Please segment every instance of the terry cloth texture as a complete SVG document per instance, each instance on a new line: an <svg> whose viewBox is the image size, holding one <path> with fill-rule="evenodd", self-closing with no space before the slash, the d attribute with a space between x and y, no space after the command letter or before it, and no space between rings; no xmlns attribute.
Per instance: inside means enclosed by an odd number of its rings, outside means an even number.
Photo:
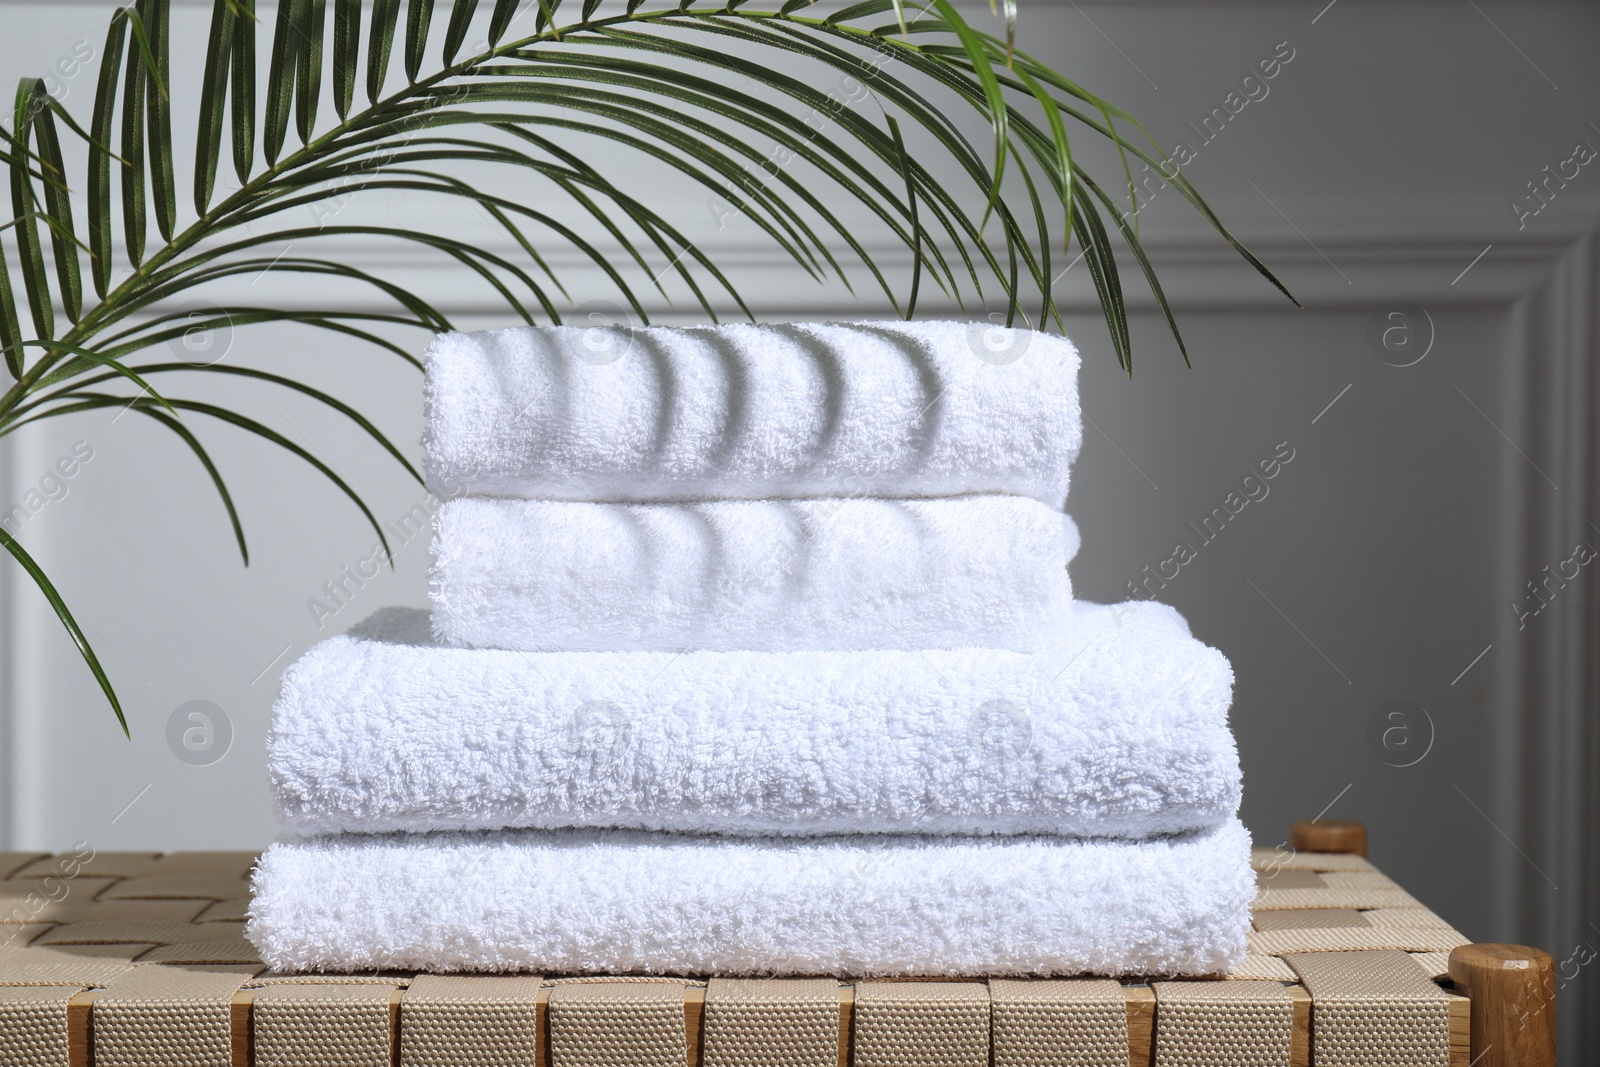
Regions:
<svg viewBox="0 0 1600 1067"><path fill-rule="evenodd" d="M266 963L277 971L395 969L621 974L762 975L1190 975L1226 973L1244 957L1254 879L1244 827L1234 819L1210 831L1135 843L1038 837L952 838L893 836L804 839L746 839L603 831L521 831L420 835L347 835L275 843L257 867L248 933Z"/></svg>
<svg viewBox="0 0 1600 1067"><path fill-rule="evenodd" d="M842 496L931 497L997 493L1031 496L1060 509L1067 495L1069 468L1083 440L1077 383L1079 356L1066 338L982 323L907 322L897 323L730 325L688 328L537 327L439 335L427 353L424 447L430 486L442 496L481 495L537 499L635 502Z"/></svg>
<svg viewBox="0 0 1600 1067"><path fill-rule="evenodd" d="M292 833L589 827L758 835L881 833L1044 834L1133 837L1214 827L1233 817L1240 799L1240 767L1227 720L1233 674L1224 656L1193 638L1181 616L1168 606L1147 602L1108 606L1074 602L1046 651L1026 653L982 649L838 652L520 652L439 647L424 611L386 608L350 632L316 645L286 672L269 737L270 775L282 823Z"/></svg>
<svg viewBox="0 0 1600 1067"><path fill-rule="evenodd" d="M1030 651L1039 647L1072 600L1066 567L1079 542L1072 519L1045 505L1023 497L989 495L936 500L839 499L632 505L466 498L446 502L436 516L430 590L434 631L442 644L527 651L926 649L978 646Z"/></svg>

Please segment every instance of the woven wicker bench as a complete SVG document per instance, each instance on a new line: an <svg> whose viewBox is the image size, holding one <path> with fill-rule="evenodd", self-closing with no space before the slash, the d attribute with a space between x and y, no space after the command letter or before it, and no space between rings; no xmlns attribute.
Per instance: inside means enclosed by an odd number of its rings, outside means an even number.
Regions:
<svg viewBox="0 0 1600 1067"><path fill-rule="evenodd" d="M1506 945L1473 945L1367 862L1360 823L1297 823L1287 844L1255 853L1260 889L1249 958L1229 980L1117 981L1103 979L952 981L723 980L385 974L298 976L267 974L243 934L251 853L0 853L0 1067L693 1067L1066 1067L1414 1064L1459 1067L1555 1067L1552 961L1538 950Z"/></svg>

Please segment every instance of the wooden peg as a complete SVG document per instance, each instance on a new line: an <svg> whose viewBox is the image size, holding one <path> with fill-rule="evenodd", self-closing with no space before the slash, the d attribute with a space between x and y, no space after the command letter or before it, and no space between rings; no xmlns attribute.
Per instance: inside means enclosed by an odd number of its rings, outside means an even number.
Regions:
<svg viewBox="0 0 1600 1067"><path fill-rule="evenodd" d="M1477 1067L1556 1067L1555 975L1552 957L1544 951L1520 945L1491 943L1460 946L1450 953L1449 978L1471 1001L1470 1035L1472 1063Z"/></svg>
<svg viewBox="0 0 1600 1067"><path fill-rule="evenodd" d="M1365 824L1360 822L1337 820L1302 821L1295 821L1291 827L1290 844L1298 852L1355 854L1365 858L1367 854L1367 833Z"/></svg>

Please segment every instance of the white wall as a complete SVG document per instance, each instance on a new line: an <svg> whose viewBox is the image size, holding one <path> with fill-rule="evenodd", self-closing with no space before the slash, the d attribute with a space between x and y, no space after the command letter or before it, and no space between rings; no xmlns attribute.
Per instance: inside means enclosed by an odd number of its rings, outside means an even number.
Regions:
<svg viewBox="0 0 1600 1067"><path fill-rule="evenodd" d="M1194 160L1190 177L1307 304L1297 312L1209 239L1166 191L1156 196L1144 225L1178 301L1195 366L1186 371L1148 309L1137 316L1134 381L1119 376L1100 322L1082 312L1069 325L1085 353L1084 408L1092 423L1069 505L1085 535L1074 577L1083 596L1112 598L1224 498L1251 465L1287 441L1296 458L1161 594L1233 660L1239 678L1234 719L1246 771L1245 818L1261 843L1277 844L1291 819L1326 813L1369 822L1375 860L1476 940L1532 939L1563 958L1595 934L1593 823L1592 734L1573 733L1589 677L1576 663L1594 630L1593 579L1587 572L1521 632L1510 607L1528 581L1583 539L1600 544L1588 461L1592 380L1575 374L1593 340L1591 232L1600 198L1600 168L1589 168L1521 230L1507 201L1581 139L1600 148L1599 11L1558 3L1057 4L1023 3L1023 45L1142 117L1164 145L1185 138L1257 62L1288 42L1295 58ZM320 631L305 603L372 543L355 510L296 462L221 427L206 434L238 494L253 555L243 570L204 474L165 431L133 419L81 416L6 440L0 504L19 498L75 440L90 442L95 456L23 533L80 613L126 700L135 738L124 742L67 640L19 575L5 576L3 840L9 847L258 847L272 837L262 741L278 670L312 642L384 602L424 603L425 544L419 539ZM420 425L418 376L392 359L290 330L239 330L227 358L303 376L358 404L413 452ZM424 495L373 447L321 412L246 388L231 395L331 459L386 519L402 516ZM868 316L886 308L808 286L737 226L719 234L693 199L671 209L737 255L745 293L763 317ZM97 42L109 4L3 3L0 70L31 73L84 35ZM164 731L174 708L197 697L220 705L235 731L231 751L212 766L188 766L170 752ZM1431 351L1411 368L1381 363L1365 339L1370 316L1392 300L1423 304L1435 330ZM1433 748L1415 767L1388 766L1367 744L1368 718L1394 699L1416 702L1432 716ZM383 259L478 325L486 302L456 276L413 260ZM1081 266L1059 288L1079 312L1090 309ZM179 30L194 41L210 5L184 5ZM1572 994L1593 1003L1600 977L1576 974ZM67 102L85 108L93 89L79 79Z"/></svg>

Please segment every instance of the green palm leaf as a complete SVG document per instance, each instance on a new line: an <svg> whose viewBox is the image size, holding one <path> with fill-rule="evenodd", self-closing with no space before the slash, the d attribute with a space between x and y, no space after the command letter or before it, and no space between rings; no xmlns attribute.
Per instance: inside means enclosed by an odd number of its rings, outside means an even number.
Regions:
<svg viewBox="0 0 1600 1067"><path fill-rule="evenodd" d="M336 112L342 121L347 118L353 102L358 56L361 7L360 0L334 0L334 25L332 71Z"/></svg>
<svg viewBox="0 0 1600 1067"><path fill-rule="evenodd" d="M92 135L88 150L87 205L92 277L96 295L103 300L108 288L112 263L112 228L110 218L110 201L112 154L110 147L118 81L128 24L123 11L119 8L108 28L98 79L90 126Z"/></svg>
<svg viewBox="0 0 1600 1067"><path fill-rule="evenodd" d="M518 6L518 0L496 0L494 9L491 16L487 42L492 47L498 47ZM541 7L548 12L554 6L541 0Z"/></svg>
<svg viewBox="0 0 1600 1067"><path fill-rule="evenodd" d="M326 0L307 0L295 4L296 19L295 23L299 44L296 72L296 128L303 145L312 138L321 94L323 41L326 22Z"/></svg>
<svg viewBox="0 0 1600 1067"><path fill-rule="evenodd" d="M508 312L527 322L559 322L572 297L549 252L568 248L588 262L641 321L649 321L640 292L684 293L712 320L729 305L749 315L730 268L696 231L656 211L641 159L666 167L794 262L797 276L855 287L864 279L910 317L933 288L961 305L1003 298L1006 321L1061 325L1052 287L1057 242L1086 261L1119 364L1131 373L1133 352L1117 246L1138 266L1186 360L1190 357L1132 216L1107 190L1131 185L1133 161L1155 166L1228 245L1279 288L1283 285L1232 235L1132 116L1014 47L1015 2L999 4L999 37L967 22L952 0L936 0L911 18L902 0L864 0L815 18L802 0L759 11L743 0L563 4L539 0L519 25L519 0L452 0L442 28L442 66L426 69L437 0L372 0L322 0L280 0L270 38L263 100L257 101L258 19L254 0L214 0L197 101L170 99L170 0L139 0L111 15L91 115L83 126L33 78L21 78L9 127L0 121L0 165L6 169L13 212L0 228L16 255L0 255L0 342L12 382L0 394L0 438L43 420L121 407L151 419L180 438L215 487L244 562L250 558L235 499L194 424L220 420L302 460L343 494L385 540L371 509L331 465L266 424L211 401L150 386L228 381L296 393L355 423L366 439L417 477L405 455L358 407L283 373L234 363L136 362L137 355L199 331L270 323L312 329L418 361L394 330L449 330L441 310L394 280L317 251L322 239L357 239L419 248L471 273ZM197 286L269 274L366 288L385 308L341 313L297 305L216 307L199 315L173 307ZM504 238L492 248L477 236L333 219L348 198L388 192L471 204ZM1 529L0 541L44 593L126 728L116 694L66 603L23 546ZM192 217L179 217L173 115L196 116ZM1109 187L1086 171L1071 138L1086 132L1106 139L1118 155L1122 180ZM88 142L86 173L74 182L60 143L61 126ZM119 263L112 242L112 178L120 190L125 262ZM908 279L879 263L882 240L909 252ZM225 126L239 187L217 190ZM492 171L516 178L515 191L489 191ZM88 251L94 296L84 294L80 252ZM317 113L326 78L336 119ZM860 87L848 101L828 85Z"/></svg>
<svg viewBox="0 0 1600 1067"><path fill-rule="evenodd" d="M43 106L33 120L39 157L47 175L54 179L42 183L45 204L51 223L51 244L58 280L58 294L69 321L77 322L83 298L77 240L73 219L73 207L68 190L64 184L66 169L52 110ZM49 100L48 91L42 81L36 83L34 101Z"/></svg>
<svg viewBox="0 0 1600 1067"><path fill-rule="evenodd" d="M22 345L22 331L17 312L4 243L0 241L0 348L3 348L6 366L13 379L20 379L24 372Z"/></svg>
<svg viewBox="0 0 1600 1067"><path fill-rule="evenodd" d="M221 145L226 95L233 48L234 16L229 0L214 0L212 24L215 30L208 43L203 75L197 131L196 164L194 179L194 202L196 214L204 214L209 204L214 185Z"/></svg>
<svg viewBox="0 0 1600 1067"><path fill-rule="evenodd" d="M125 243L130 264L136 268L141 264L144 252L147 203L145 181L145 138L146 74L151 53L141 10L127 10L122 16L133 26L139 47L127 48L122 96L120 153L122 162L119 170Z"/></svg>
<svg viewBox="0 0 1600 1067"><path fill-rule="evenodd" d="M295 70L302 40L296 21L304 22L300 10L309 7L311 0L280 0L277 12L276 27L269 61L265 111L263 123L263 149L268 163L275 163L281 153L286 135L296 75Z"/></svg>
<svg viewBox="0 0 1600 1067"><path fill-rule="evenodd" d="M408 80L414 83L419 77L433 11L433 0L408 0L406 26L404 62Z"/></svg>
<svg viewBox="0 0 1600 1067"><path fill-rule="evenodd" d="M13 536L0 525L0 544L19 563L41 591L72 639L108 701L125 735L131 737L129 727L116 693L93 650L64 600L46 574Z"/></svg>
<svg viewBox="0 0 1600 1067"><path fill-rule="evenodd" d="M52 296L44 270L41 240L38 224L40 212L32 174L26 156L18 154L10 164L10 184L16 236L28 303L36 331L41 337L54 335L54 318ZM41 91L42 81L26 80L18 85L14 112L16 133L19 144L26 146L36 114L43 112L34 103L36 93Z"/></svg>
<svg viewBox="0 0 1600 1067"><path fill-rule="evenodd" d="M443 61L447 66L452 65L462 45L465 41L467 31L477 6L478 0L455 0L452 9L443 47Z"/></svg>
<svg viewBox="0 0 1600 1067"><path fill-rule="evenodd" d="M399 11L400 0L374 0L369 42L366 89L369 102L376 105L381 94L394 41Z"/></svg>
<svg viewBox="0 0 1600 1067"><path fill-rule="evenodd" d="M159 233L164 241L171 241L176 213L176 201L170 98L165 86L169 83L169 46L170 0L140 0L139 10L144 20L151 55L149 74L145 81L151 177L151 198Z"/></svg>
<svg viewBox="0 0 1600 1067"><path fill-rule="evenodd" d="M231 49L231 140L236 175L241 183L247 182L254 162L256 95L255 0L226 0L233 14ZM211 36L216 37L223 28L214 22Z"/></svg>

